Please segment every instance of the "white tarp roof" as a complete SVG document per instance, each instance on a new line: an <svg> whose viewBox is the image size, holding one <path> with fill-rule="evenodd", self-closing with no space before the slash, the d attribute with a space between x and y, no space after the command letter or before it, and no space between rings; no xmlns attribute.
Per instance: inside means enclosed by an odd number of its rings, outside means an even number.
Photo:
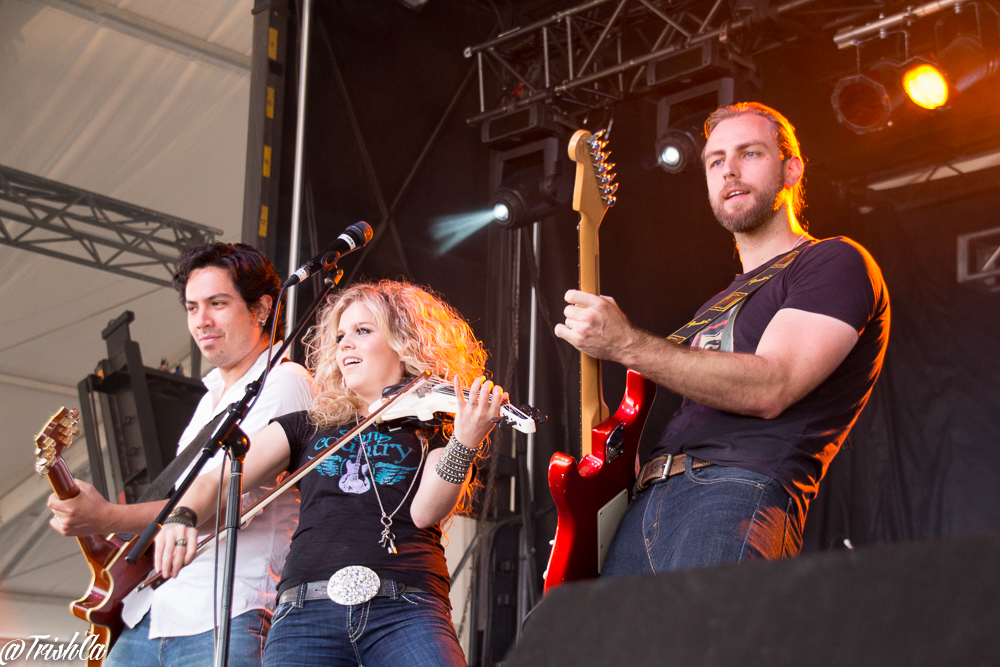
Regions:
<svg viewBox="0 0 1000 667"><path fill-rule="evenodd" d="M249 63L253 21L251 0L0 0L0 164L224 231L220 241L240 239L250 83ZM42 631L67 639L87 627L69 614L65 603L82 595L91 579L75 541L48 529L48 483L34 472L33 436L60 405L78 406L76 386L107 354L100 332L127 308L136 314L131 337L140 343L146 366L156 366L161 358L186 364L191 344L174 290L0 244L0 442L0 637L22 637ZM456 518L445 553L450 563L456 563L475 532L474 521ZM65 457L71 468L83 476L88 474L86 446L80 437ZM465 604L468 570L456 582L453 604L459 615Z"/></svg>
<svg viewBox="0 0 1000 667"><path fill-rule="evenodd" d="M220 240L232 241L240 238L249 95L253 0L0 0L0 164L226 231ZM75 386L108 354L99 332L126 309L136 312L132 338L140 342L146 364L154 367L163 356L173 364L189 356L189 338L175 293L170 289L0 244L0 456L0 573L16 565L0 582L0 637L18 636L18 623L35 631L44 626L57 633L73 624L64 602L82 594L90 577L74 542L44 527L48 514L39 510L37 499L48 495L47 483L33 472L33 436L60 405L77 406ZM66 457L72 465L86 465L86 450L81 438ZM54 615L47 603L59 606Z"/></svg>

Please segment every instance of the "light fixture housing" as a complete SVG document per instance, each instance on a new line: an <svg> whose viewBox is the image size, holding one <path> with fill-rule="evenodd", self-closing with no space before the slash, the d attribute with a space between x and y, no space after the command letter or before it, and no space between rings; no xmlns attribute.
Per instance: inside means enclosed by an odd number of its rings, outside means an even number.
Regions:
<svg viewBox="0 0 1000 667"><path fill-rule="evenodd" d="M885 59L867 72L842 77L837 83L831 96L831 102L839 122L856 133L862 134L883 129L887 123L892 112L903 100L903 94L898 79L898 63Z"/></svg>
<svg viewBox="0 0 1000 667"><path fill-rule="evenodd" d="M494 154L492 172L499 181L489 202L496 224L507 229L516 229L544 219L569 206L572 196L575 170L565 151L565 141L559 138L550 137Z"/></svg>
<svg viewBox="0 0 1000 667"><path fill-rule="evenodd" d="M732 77L724 77L690 88L681 92L661 98L657 105L657 135L654 147L657 166L672 174L678 174L688 169L700 167L702 151L705 143L703 125L710 113L718 107L732 104L735 100L735 89L738 82Z"/></svg>
<svg viewBox="0 0 1000 667"><path fill-rule="evenodd" d="M937 58L952 88L957 92L963 92L1000 70L1000 13L988 4L976 2L970 2L956 7L954 12L938 20L935 25L935 37Z"/></svg>
<svg viewBox="0 0 1000 667"><path fill-rule="evenodd" d="M656 151L659 166L669 173L679 173L700 163L700 154L704 144L698 132L700 128L700 121L678 128L673 128L667 131L657 142Z"/></svg>

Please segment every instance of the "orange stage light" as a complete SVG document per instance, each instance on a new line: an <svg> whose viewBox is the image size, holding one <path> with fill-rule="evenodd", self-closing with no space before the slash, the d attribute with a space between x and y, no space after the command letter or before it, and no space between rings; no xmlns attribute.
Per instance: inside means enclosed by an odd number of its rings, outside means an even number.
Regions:
<svg viewBox="0 0 1000 667"><path fill-rule="evenodd" d="M921 63L906 70L902 78L902 85L905 92L912 101L919 106L926 109L935 109L944 105L948 100L948 84L943 74L939 69L928 63Z"/></svg>

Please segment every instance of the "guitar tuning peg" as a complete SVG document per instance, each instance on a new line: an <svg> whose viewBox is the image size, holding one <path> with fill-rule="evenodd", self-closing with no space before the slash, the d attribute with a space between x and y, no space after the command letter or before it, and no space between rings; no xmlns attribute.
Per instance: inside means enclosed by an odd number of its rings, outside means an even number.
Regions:
<svg viewBox="0 0 1000 667"><path fill-rule="evenodd" d="M596 171L600 175L606 174L608 172L615 166L615 163L602 163L595 166Z"/></svg>
<svg viewBox="0 0 1000 667"><path fill-rule="evenodd" d="M606 161L607 155L606 153L599 151L592 151L591 155L595 163L602 163Z"/></svg>
<svg viewBox="0 0 1000 667"><path fill-rule="evenodd" d="M34 468L38 474L43 475L48 474L48 469L46 464L44 460L36 461Z"/></svg>
<svg viewBox="0 0 1000 667"><path fill-rule="evenodd" d="M616 201L616 197L612 196L609 196L601 198L606 206L610 207L614 205Z"/></svg>
<svg viewBox="0 0 1000 667"><path fill-rule="evenodd" d="M614 184L602 186L601 190L604 196L610 196L614 194L617 190L620 184L614 183Z"/></svg>
<svg viewBox="0 0 1000 667"><path fill-rule="evenodd" d="M606 173L601 175L597 178L602 185L606 185L613 181L617 174L611 173Z"/></svg>
<svg viewBox="0 0 1000 667"><path fill-rule="evenodd" d="M82 431L80 427L75 425L71 431L72 436L76 437L80 435Z"/></svg>

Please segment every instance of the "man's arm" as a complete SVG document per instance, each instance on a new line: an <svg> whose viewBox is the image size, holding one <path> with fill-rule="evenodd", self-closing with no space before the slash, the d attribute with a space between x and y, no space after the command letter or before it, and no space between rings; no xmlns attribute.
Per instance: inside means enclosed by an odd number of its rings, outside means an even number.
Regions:
<svg viewBox="0 0 1000 667"><path fill-rule="evenodd" d="M245 489L253 489L265 482L276 479L279 474L289 466L291 453L288 439L282 426L275 422L256 435L245 458L242 483ZM177 576L181 568L192 561L196 554L198 539L198 530L174 523L168 523L163 526L156 539L154 559L156 571L168 577ZM217 502L220 492L218 465L211 471L198 477L181 498L178 505L192 509L199 518L199 524L213 524ZM222 477L222 507L226 508L229 474ZM178 545L177 540L183 537L187 539L187 545Z"/></svg>
<svg viewBox="0 0 1000 667"><path fill-rule="evenodd" d="M791 308L779 310L766 328L754 354L727 353L693 349L677 345L633 326L611 298L570 290L566 295L565 324L556 325L555 333L578 349L594 357L618 362L636 370L666 388L710 407L751 416L773 418L804 397L828 377L846 357L858 340L858 333L852 326L836 318Z"/></svg>
<svg viewBox="0 0 1000 667"><path fill-rule="evenodd" d="M72 499L60 500L54 493L50 494L47 505L54 515L49 524L59 533L69 536L84 536L98 534L122 533L131 534L141 533L156 517L167 501L157 501L126 505L111 504L90 484L81 480L76 480L81 493Z"/></svg>
<svg viewBox="0 0 1000 667"><path fill-rule="evenodd" d="M156 517L166 501L158 501L128 505L113 504L105 500L91 484L77 480L81 493L73 499L61 500L51 493L47 503L53 514L50 524L57 532L69 536L84 536L96 534L125 533L141 533ZM279 364L271 374L260 397L242 425L244 430L255 444L256 435L264 429L272 418L292 412L308 408L312 397L311 378L299 368L293 369L291 364ZM247 491L256 487L245 484ZM262 479L259 483L272 480Z"/></svg>

